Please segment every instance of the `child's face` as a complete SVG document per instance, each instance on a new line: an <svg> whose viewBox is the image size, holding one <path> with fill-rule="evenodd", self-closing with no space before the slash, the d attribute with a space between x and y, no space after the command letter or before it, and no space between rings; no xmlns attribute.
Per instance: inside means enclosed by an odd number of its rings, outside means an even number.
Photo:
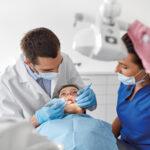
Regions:
<svg viewBox="0 0 150 150"><path fill-rule="evenodd" d="M61 90L59 96L59 98L62 98L66 100L68 104L76 103L75 102L75 100L77 96L78 89L76 87L70 86L68 87L66 87Z"/></svg>

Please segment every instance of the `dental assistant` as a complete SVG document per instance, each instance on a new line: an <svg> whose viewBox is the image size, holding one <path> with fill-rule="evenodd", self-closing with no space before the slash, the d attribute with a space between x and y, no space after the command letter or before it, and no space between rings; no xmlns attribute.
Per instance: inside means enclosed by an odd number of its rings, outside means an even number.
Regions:
<svg viewBox="0 0 150 150"><path fill-rule="evenodd" d="M61 52L60 47L60 42L56 35L50 30L46 28L37 28L32 30L25 34L21 41L21 48L23 52L16 64L11 67L6 68L5 72L2 75L0 81L0 118L14 118L31 119L32 125L36 126L46 121L50 118L53 119L62 118L64 114L64 110L65 104L58 99L53 99L56 95L61 86L68 84L76 84L79 88L83 88L84 86L83 82L76 69L72 61L67 54ZM94 92L89 87L88 90L83 90L78 97L77 103L81 108L94 109L96 108L96 98ZM55 108L45 107L51 99L55 104Z"/></svg>
<svg viewBox="0 0 150 150"><path fill-rule="evenodd" d="M112 125L112 130L117 139L120 135L122 141L132 146L136 149L145 150L149 150L150 148L150 126L149 128L150 122L150 77L145 71L143 65L141 61L135 52L134 47L130 38L127 34L125 34L122 39L125 45L128 52L128 56L125 58L119 61L117 67L116 66L116 71L118 75L118 78L121 82L118 92L117 113L117 117L114 121Z"/></svg>

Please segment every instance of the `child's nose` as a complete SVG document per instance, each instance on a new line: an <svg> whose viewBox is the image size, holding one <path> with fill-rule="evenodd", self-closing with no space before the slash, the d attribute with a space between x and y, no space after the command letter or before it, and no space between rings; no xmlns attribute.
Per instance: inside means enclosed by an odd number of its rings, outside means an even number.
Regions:
<svg viewBox="0 0 150 150"><path fill-rule="evenodd" d="M73 101L74 101L74 96L70 95L68 95L67 98L68 100Z"/></svg>

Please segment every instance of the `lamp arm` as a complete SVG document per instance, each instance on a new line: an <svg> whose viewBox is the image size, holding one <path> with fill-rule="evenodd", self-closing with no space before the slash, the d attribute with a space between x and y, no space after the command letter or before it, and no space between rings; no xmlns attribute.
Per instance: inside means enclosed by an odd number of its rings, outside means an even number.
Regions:
<svg viewBox="0 0 150 150"><path fill-rule="evenodd" d="M76 13L74 17L74 21L73 26L76 27L78 22L82 22L86 23L95 24L95 18L92 16L88 14L82 13Z"/></svg>

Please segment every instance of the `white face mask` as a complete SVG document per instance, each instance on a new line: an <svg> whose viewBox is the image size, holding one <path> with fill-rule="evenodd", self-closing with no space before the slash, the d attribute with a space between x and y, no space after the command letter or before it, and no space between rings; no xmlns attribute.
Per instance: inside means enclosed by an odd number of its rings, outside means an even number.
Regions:
<svg viewBox="0 0 150 150"><path fill-rule="evenodd" d="M135 76L132 76L128 77L120 73L117 73L119 81L126 85L133 85L138 84L144 82L145 75L140 81L136 81L135 77L142 71L138 72Z"/></svg>
<svg viewBox="0 0 150 150"><path fill-rule="evenodd" d="M33 73L39 78L42 78L48 80L52 80L56 78L57 78L58 74L59 73L54 72L50 72L42 73L43 72L35 73L37 72Z"/></svg>

